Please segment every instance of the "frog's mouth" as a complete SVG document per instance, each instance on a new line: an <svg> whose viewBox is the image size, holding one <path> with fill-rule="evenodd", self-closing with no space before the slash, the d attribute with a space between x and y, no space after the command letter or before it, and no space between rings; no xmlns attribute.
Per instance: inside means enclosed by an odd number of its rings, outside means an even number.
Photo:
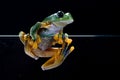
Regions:
<svg viewBox="0 0 120 80"><path fill-rule="evenodd" d="M54 22L53 23L54 25L59 26L63 26L63 27L73 22L72 18L71 20L64 21Z"/></svg>
<svg viewBox="0 0 120 80"><path fill-rule="evenodd" d="M64 23L69 24L73 22L73 19L65 21L61 21L61 23Z"/></svg>

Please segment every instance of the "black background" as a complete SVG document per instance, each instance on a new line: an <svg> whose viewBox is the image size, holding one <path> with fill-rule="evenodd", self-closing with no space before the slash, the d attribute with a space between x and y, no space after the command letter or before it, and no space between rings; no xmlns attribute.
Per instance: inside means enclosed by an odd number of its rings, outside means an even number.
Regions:
<svg viewBox="0 0 120 80"><path fill-rule="evenodd" d="M71 44L75 46L75 50L71 53L62 65L57 68L47 71L43 71L41 70L41 66L47 59L40 59L36 61L29 57L25 54L23 49L23 45L20 41L19 38L0 38L0 74L1 79L0 80L23 80L27 79L36 80L63 80L71 78L73 80L77 80L74 78L83 79L81 78L87 79L85 78L93 79L93 78L97 79L105 77L107 78L109 77L111 78L115 73L119 72L120 56L119 57L120 51L120 39L115 37L116 38L73 38L73 43ZM99 2L95 0L76 0L72 1L68 0L44 0L42 1L5 1L1 1L0 4L0 34L3 35L9 34L18 35L18 34L21 30L27 33L29 32L30 27L36 23L38 21L42 21L45 17L58 11L59 10L61 10L65 12L69 12L73 15L74 21L75 22L71 24L64 28L64 32L70 34L113 34L119 35L119 20L119 10L120 10L118 1L114 1L108 2L103 1ZM116 74L115 78L118 74Z"/></svg>

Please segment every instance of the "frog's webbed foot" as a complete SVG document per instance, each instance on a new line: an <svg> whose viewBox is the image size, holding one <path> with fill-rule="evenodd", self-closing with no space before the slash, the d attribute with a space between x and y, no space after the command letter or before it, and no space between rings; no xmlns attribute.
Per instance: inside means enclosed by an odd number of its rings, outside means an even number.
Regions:
<svg viewBox="0 0 120 80"><path fill-rule="evenodd" d="M32 40L29 34L24 33L26 32L21 31L19 34L19 37L21 41L24 45L24 50L26 54L32 58L34 58L36 61L38 58L32 51L32 50L37 48L37 44L39 43L36 43L41 41L39 39L35 41Z"/></svg>
<svg viewBox="0 0 120 80"><path fill-rule="evenodd" d="M69 39L69 38L65 36L64 39L62 46L62 47L60 50L58 47L58 50L55 55L46 62L41 66L42 70L47 70L55 68L62 64L63 62L70 53L74 50L74 46L71 46L68 50L68 46L71 44L72 40L73 39Z"/></svg>
<svg viewBox="0 0 120 80"><path fill-rule="evenodd" d="M65 58L74 50L74 46L71 46L68 50L69 45L72 43L72 39L68 38L68 34L65 33L63 37L62 52L60 53L65 56L63 57Z"/></svg>

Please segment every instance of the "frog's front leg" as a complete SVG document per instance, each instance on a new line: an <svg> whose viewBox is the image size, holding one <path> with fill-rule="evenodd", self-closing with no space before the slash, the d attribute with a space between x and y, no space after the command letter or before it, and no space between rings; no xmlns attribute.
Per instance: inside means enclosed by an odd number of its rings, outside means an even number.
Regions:
<svg viewBox="0 0 120 80"><path fill-rule="evenodd" d="M24 50L26 54L32 58L36 59L34 60L38 59L38 56L35 55L32 51L32 50L37 48L37 44L40 42L40 38L36 38L38 39L35 41L32 40L29 34L25 34L22 30L19 34L19 37L21 41L24 45Z"/></svg>
<svg viewBox="0 0 120 80"><path fill-rule="evenodd" d="M67 50L68 46L72 43L72 39L68 38L68 34L66 33L64 34L62 33L62 34L60 34L58 33L54 35L54 40L55 40L55 42L53 42L53 45L55 45L57 43L62 45L62 49L66 48ZM57 42L55 43L55 42Z"/></svg>

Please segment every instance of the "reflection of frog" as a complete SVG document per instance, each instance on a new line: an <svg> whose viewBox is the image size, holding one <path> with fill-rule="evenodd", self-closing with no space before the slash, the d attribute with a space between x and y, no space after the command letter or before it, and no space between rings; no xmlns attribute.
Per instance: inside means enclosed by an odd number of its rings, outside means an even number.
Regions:
<svg viewBox="0 0 120 80"><path fill-rule="evenodd" d="M68 49L68 46L71 44L72 40L73 39L69 39L67 34L63 34L63 28L67 25L73 22L73 19L70 13L65 13L65 15L62 11L58 11L58 12L51 15L46 18L41 22L37 22L36 24L32 26L30 30L30 34L25 34L22 30L19 34L20 39L21 41L24 45L24 49L26 54L31 57L35 59L38 59L40 57L51 57L50 59L41 66L42 70L46 70L54 68L58 66L63 63L63 62L68 55L74 50L74 46L70 47L70 49ZM61 48L53 47L51 46L53 45L57 44L55 43L63 45L62 46Z"/></svg>

